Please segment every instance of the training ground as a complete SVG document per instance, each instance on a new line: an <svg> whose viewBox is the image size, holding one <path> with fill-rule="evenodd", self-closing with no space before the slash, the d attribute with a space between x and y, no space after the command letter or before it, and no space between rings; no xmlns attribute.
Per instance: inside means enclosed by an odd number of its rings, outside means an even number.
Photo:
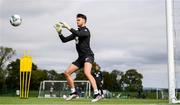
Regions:
<svg viewBox="0 0 180 105"><path fill-rule="evenodd" d="M43 98L31 97L27 99L21 99L18 97L0 97L0 105L170 105L172 104L168 104L168 100L164 100L148 99L103 99L98 102L94 103L90 102L91 99L76 99L69 101L65 101L64 99L60 98L52 98L54 99L47 98Z"/></svg>

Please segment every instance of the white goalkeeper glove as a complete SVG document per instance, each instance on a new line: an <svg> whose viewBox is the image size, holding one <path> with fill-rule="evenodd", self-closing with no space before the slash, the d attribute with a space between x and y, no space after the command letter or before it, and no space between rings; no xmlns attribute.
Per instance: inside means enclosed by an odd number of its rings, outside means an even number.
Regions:
<svg viewBox="0 0 180 105"><path fill-rule="evenodd" d="M62 26L64 26L59 22L55 24L54 27L59 34L61 34L62 30Z"/></svg>
<svg viewBox="0 0 180 105"><path fill-rule="evenodd" d="M68 24L64 22L59 22L62 24L62 28L66 28L66 29L70 30L71 28Z"/></svg>

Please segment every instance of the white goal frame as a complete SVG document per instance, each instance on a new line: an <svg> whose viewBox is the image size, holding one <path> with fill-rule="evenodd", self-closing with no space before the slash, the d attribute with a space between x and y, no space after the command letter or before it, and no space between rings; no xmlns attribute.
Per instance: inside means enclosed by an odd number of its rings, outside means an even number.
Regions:
<svg viewBox="0 0 180 105"><path fill-rule="evenodd" d="M168 80L169 96L169 103L180 103L180 100L177 100L175 92L176 86L175 70L175 65L174 50L175 48L174 43L175 45L174 40L174 25L173 10L173 0L166 0L166 24L167 38L167 42L168 58L168 76L169 82Z"/></svg>
<svg viewBox="0 0 180 105"><path fill-rule="evenodd" d="M65 80L45 80L41 82L40 85L39 89L38 98L49 98L47 97L41 97L41 96L42 93L41 93L44 89L45 91L45 83L49 82L53 83L51 82L55 83L59 82L60 83L67 83L67 81ZM87 97L91 97L91 85L89 81L87 80L75 80L74 83L87 83L86 88L88 88L88 92L87 90L88 94L87 92ZM59 97L53 97L56 98L61 98ZM41 89L42 89L42 90L41 91Z"/></svg>

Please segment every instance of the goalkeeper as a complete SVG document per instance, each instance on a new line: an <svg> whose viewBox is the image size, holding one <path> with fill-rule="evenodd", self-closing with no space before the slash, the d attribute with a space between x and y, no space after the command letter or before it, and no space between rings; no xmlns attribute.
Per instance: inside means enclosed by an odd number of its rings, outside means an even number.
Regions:
<svg viewBox="0 0 180 105"><path fill-rule="evenodd" d="M92 65L92 64L94 61L94 54L91 49L90 46L90 37L91 37L89 29L86 27L87 17L83 14L77 14L76 19L77 24L78 28L77 30L74 29L70 27L67 23L63 22L59 22L54 26L59 35L60 38L63 43L73 40L75 40L76 47L77 53L78 51L78 56L77 60L76 60L69 66L67 70L65 70L64 75L66 77L68 84L69 85L71 89L71 93L69 96L66 100L70 100L74 98L78 97L76 90L75 91L74 81L71 75L73 73L77 70L84 67L84 72L86 76L90 82L93 88L94 92L94 96L92 100L92 102L95 102L102 98L98 91L95 79L94 78L91 73ZM64 28L65 28L71 32L72 34L66 37L61 33L63 27Z"/></svg>

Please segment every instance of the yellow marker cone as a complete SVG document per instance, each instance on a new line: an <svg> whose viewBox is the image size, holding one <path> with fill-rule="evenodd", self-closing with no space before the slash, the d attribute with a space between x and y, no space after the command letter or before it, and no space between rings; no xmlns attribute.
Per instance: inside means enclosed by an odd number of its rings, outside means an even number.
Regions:
<svg viewBox="0 0 180 105"><path fill-rule="evenodd" d="M20 58L20 98L28 98L29 92L30 82L31 78L32 64L32 57L27 55L26 56L26 51L24 56Z"/></svg>

